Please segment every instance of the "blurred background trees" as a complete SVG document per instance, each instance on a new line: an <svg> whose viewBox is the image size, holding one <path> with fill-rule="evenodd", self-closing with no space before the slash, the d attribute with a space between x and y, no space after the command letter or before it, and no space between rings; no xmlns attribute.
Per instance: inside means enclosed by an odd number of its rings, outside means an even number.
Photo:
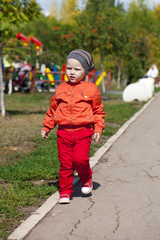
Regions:
<svg viewBox="0 0 160 240"><path fill-rule="evenodd" d="M72 50L78 48L84 49L92 53L94 57L97 69L101 72L111 70L113 79L117 81L117 88L119 89L121 84L125 85L129 83L134 82L144 75L152 63L156 63L160 68L160 27L160 5L155 6L153 10L149 9L143 0L132 1L127 11L122 4L114 0L87 0L81 1L81 6L78 0L63 0L61 5L58 9L58 0L53 0L53 3L51 4L49 16L45 16L42 12L39 17L19 27L19 31L23 33L28 37L35 36L43 43L43 53L38 55L40 63L61 65L65 63L67 54ZM27 60L30 64L34 64L36 52L32 44L20 49L16 48L17 44L21 44L19 40L15 40L17 31L15 31L8 42L9 47L4 49L2 54L9 53L10 59L14 60L15 56L19 55L22 60Z"/></svg>
<svg viewBox="0 0 160 240"><path fill-rule="evenodd" d="M14 0L16 1L8 0L0 0L0 100L1 112L2 116L5 116L5 109L3 91L3 83L2 64L2 60L3 56L7 54L9 59L10 60L11 60L10 55L15 54L15 51L12 51L13 47L15 47L14 42L14 38L16 31L23 26L24 23L33 19L39 15L40 13L40 8L38 4L37 4L35 0ZM24 54L23 58L26 58L26 54Z"/></svg>

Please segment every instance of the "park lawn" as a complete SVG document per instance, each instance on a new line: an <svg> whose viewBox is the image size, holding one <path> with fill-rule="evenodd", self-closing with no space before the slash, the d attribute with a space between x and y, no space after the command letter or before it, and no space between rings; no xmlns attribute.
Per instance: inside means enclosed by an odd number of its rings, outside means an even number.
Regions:
<svg viewBox="0 0 160 240"><path fill-rule="evenodd" d="M36 93L32 94L22 93L14 93L11 95L5 95L6 118L0 117L0 122L1 126L0 131L1 136L0 143L0 207L0 239L6 239L9 234L25 219L40 206L41 206L48 197L56 191L58 190L58 185L59 165L56 141L56 129L51 132L48 140L41 138L40 133L42 122L49 105L53 93ZM103 100L104 108L106 115L106 128L103 133L102 139L98 144L93 142L91 146L90 156L93 156L94 152L106 142L130 117L144 105L144 103L137 102L129 103L123 103L120 94L118 99L116 94L115 100L113 95L109 100Z"/></svg>

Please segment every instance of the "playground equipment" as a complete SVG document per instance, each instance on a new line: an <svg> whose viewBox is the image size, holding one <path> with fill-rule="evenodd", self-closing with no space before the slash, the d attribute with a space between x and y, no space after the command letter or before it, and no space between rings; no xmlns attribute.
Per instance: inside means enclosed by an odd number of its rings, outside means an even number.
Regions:
<svg viewBox="0 0 160 240"><path fill-rule="evenodd" d="M59 65L56 65L52 66L43 64L42 63L40 71L35 68L37 67L31 67L31 64L15 63L14 69L12 69L10 76L8 79L10 79L10 81L7 86L8 88L9 86L9 92L7 89L8 94L12 94L12 85L13 87L13 91L29 91L32 93L35 91L41 92L43 91L54 92L57 86L58 85L63 82L68 80L66 74L66 66L67 65L63 64L61 69ZM95 69L89 73L85 81L89 81L94 83L98 86L102 81L102 78L106 76L106 72L104 72L99 77L99 73L100 72ZM107 72L107 91L108 89L108 74ZM7 78L8 77L5 77L5 82Z"/></svg>
<svg viewBox="0 0 160 240"><path fill-rule="evenodd" d="M62 77L62 81L67 81L68 79L65 73L66 71L66 65L64 63L62 66L62 73L63 71Z"/></svg>
<svg viewBox="0 0 160 240"><path fill-rule="evenodd" d="M62 69L60 72L60 66L58 65L54 65L53 67L53 71L48 67L47 67L43 64L42 63L41 70L42 71L37 71L37 73L34 80L34 89L39 92L46 90L51 92L55 91L56 86L60 84L60 83L68 80L68 79L65 73L66 69L66 65L64 64L62 65ZM33 92L33 86L31 91Z"/></svg>
<svg viewBox="0 0 160 240"><path fill-rule="evenodd" d="M47 66L46 69L45 69L47 77L51 83L51 85L55 86L53 85L55 85L54 80L54 78L52 74L50 73L51 71Z"/></svg>
<svg viewBox="0 0 160 240"><path fill-rule="evenodd" d="M40 71L35 70L36 74L33 78L32 73L32 68L30 64L20 65L19 63L18 68L15 64L15 66L12 79L13 81L13 90L16 91L23 91L29 90L29 89L32 84L32 90L31 90L33 93L33 85L35 89L35 90L40 91L40 92L44 90L50 91L54 91L56 87L59 83L64 81L68 81L68 79L66 75L66 65L64 64L62 65L62 69L60 72L56 65L52 68L44 66L44 64ZM31 43L34 43L36 47L36 50L39 51L37 54L42 52L39 50L43 50L43 43L37 39L38 38L32 36L29 38L22 33L19 32L16 37L16 38L21 40L23 41L23 45L26 46ZM95 69L89 73L86 79L88 81L94 82L97 86L100 84L106 75L106 72L103 72L97 79L98 73L96 69ZM39 68L39 64L36 64L36 67ZM103 84L104 86L104 81Z"/></svg>
<svg viewBox="0 0 160 240"><path fill-rule="evenodd" d="M30 37L32 38L28 39L36 45L36 49L38 52L41 48L41 52L43 49L43 43L36 38L34 37Z"/></svg>
<svg viewBox="0 0 160 240"><path fill-rule="evenodd" d="M32 37L29 38L24 35L24 34L19 32L16 37L18 39L22 40L23 41L23 45L26 46L31 42L35 44L36 45L36 49L37 51L41 50L42 52L43 48L43 43L36 38L32 36Z"/></svg>
<svg viewBox="0 0 160 240"><path fill-rule="evenodd" d="M108 70L107 74L106 72L104 72L102 73L95 82L95 83L98 87L99 85L106 76L107 80L107 91L110 91L111 85L111 70ZM102 91L105 92L106 91L105 88L105 82L103 82L102 85Z"/></svg>
<svg viewBox="0 0 160 240"><path fill-rule="evenodd" d="M97 86L101 83L102 79L106 76L106 72L103 72L99 77L95 83Z"/></svg>
<svg viewBox="0 0 160 240"><path fill-rule="evenodd" d="M16 37L18 39L22 40L23 41L23 45L26 46L28 45L30 40L27 38L29 37L27 37L23 34L19 32Z"/></svg>
<svg viewBox="0 0 160 240"><path fill-rule="evenodd" d="M40 71L37 71L37 73L35 77L36 79L34 85L36 91L41 92L44 90L51 91L55 91L55 88L58 83L60 83L60 79L59 76L60 72L61 71L57 70L61 68L57 65L53 66L53 72L52 69L51 71L52 67L47 66L47 68L45 64L42 64L41 67Z"/></svg>
<svg viewBox="0 0 160 240"><path fill-rule="evenodd" d="M54 78L56 82L56 84L59 84L60 79L59 78L58 71L60 71L60 66L59 65L55 65L53 66Z"/></svg>

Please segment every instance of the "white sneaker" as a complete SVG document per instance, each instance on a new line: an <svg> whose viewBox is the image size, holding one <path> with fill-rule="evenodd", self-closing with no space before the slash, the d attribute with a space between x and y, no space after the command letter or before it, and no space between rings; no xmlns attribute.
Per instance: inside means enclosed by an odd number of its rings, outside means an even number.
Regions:
<svg viewBox="0 0 160 240"><path fill-rule="evenodd" d="M66 204L70 203L70 196L67 194L62 194L64 195L60 195L59 202L59 204Z"/></svg>
<svg viewBox="0 0 160 240"><path fill-rule="evenodd" d="M85 194L89 194L92 190L93 186L92 181L92 177L89 181L82 185L84 186L81 188L82 193Z"/></svg>

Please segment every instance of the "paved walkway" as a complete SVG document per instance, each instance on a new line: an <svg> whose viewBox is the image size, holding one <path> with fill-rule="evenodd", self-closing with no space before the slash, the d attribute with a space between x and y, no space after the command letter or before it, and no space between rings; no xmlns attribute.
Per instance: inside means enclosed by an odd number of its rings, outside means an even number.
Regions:
<svg viewBox="0 0 160 240"><path fill-rule="evenodd" d="M160 240L160 96L159 94L148 107L129 127L117 140L107 152L103 156L93 170L93 174L94 188L91 196L87 197L83 197L80 190L82 185L78 182L74 189L73 199L69 205L56 205L48 214L31 232L24 240Z"/></svg>

